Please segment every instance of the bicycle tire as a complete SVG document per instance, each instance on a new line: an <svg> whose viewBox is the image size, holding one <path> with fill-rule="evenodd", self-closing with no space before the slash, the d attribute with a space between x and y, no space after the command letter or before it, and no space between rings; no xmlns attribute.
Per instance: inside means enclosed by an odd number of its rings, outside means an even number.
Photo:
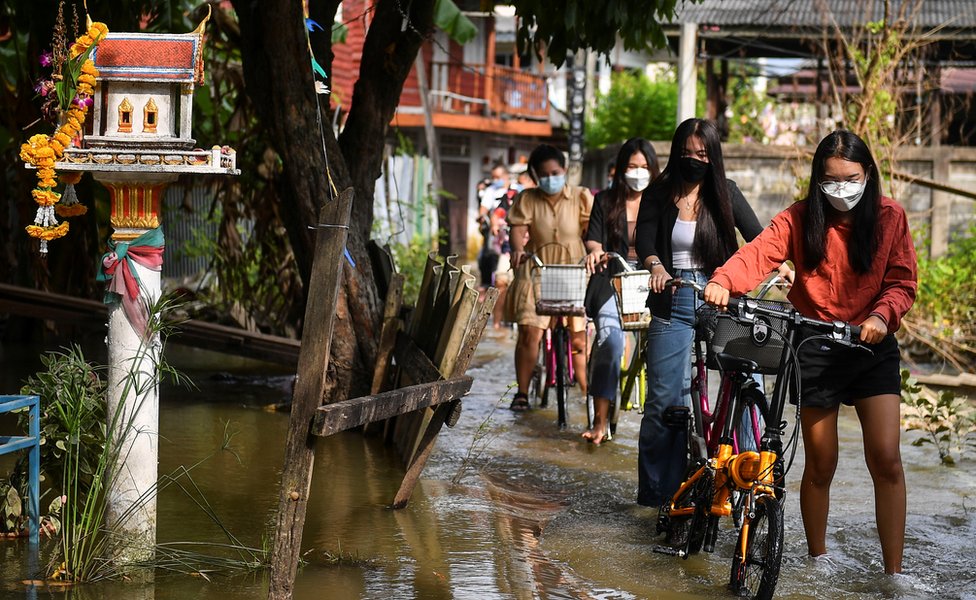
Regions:
<svg viewBox="0 0 976 600"><path fill-rule="evenodd" d="M684 558L701 551L704 541L713 492L713 484L714 474L710 469L706 468L695 484L687 489L674 503L674 508L684 508L695 507L690 516L668 516L667 523L667 531L665 541L674 548L684 552Z"/></svg>
<svg viewBox="0 0 976 600"><path fill-rule="evenodd" d="M537 364L534 368L530 378L527 393L529 402L541 406L543 391L543 373L541 364Z"/></svg>
<svg viewBox="0 0 976 600"><path fill-rule="evenodd" d="M612 439L612 437L616 435L617 426L621 409L621 401L619 396L615 396L610 403L608 413L608 439Z"/></svg>
<svg viewBox="0 0 976 600"><path fill-rule="evenodd" d="M556 357L556 380L557 422L559 428L564 430L567 426L566 402L567 388L566 384L567 362L567 350L568 338L566 330L559 326L554 332L553 337L553 342L555 349Z"/></svg>
<svg viewBox="0 0 976 600"><path fill-rule="evenodd" d="M783 511L781 502L771 495L763 494L756 498L751 517L747 518L740 532L731 568L729 588L736 594L759 600L770 600L773 596L780 572L783 546ZM745 544L745 557L742 556L743 540Z"/></svg>

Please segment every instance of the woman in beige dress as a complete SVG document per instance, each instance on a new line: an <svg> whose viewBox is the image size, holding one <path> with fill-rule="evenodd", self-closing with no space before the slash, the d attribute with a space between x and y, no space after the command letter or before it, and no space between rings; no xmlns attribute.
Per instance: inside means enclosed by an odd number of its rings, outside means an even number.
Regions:
<svg viewBox="0 0 976 600"><path fill-rule="evenodd" d="M529 277L528 269L519 269L529 253L535 254L545 264L572 264L580 262L586 254L583 239L593 203L592 195L586 188L566 185L566 159L562 152L548 144L542 144L533 151L529 159L529 168L538 187L524 190L517 196L507 217L510 225L511 261L517 277ZM532 285L513 285L508 294L518 296L509 299L509 306L514 308L512 317L518 325L518 338L515 354L515 365L518 388L510 407L513 411L523 411L529 407L527 392L532 373L537 361L540 344L544 330L550 326L550 317L536 315ZM568 319L573 350L572 359L576 378L585 396L587 387L585 365L585 317L572 317Z"/></svg>

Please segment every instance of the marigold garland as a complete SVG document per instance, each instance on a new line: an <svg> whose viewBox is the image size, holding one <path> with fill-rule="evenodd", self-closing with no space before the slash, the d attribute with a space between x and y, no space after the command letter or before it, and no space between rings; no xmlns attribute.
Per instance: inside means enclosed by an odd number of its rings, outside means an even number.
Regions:
<svg viewBox="0 0 976 600"><path fill-rule="evenodd" d="M51 136L40 134L32 136L21 148L20 158L35 167L38 184L31 194L38 207L34 223L25 228L27 234L41 241L40 251L44 255L47 251L47 242L67 235L69 227L67 222L58 223L55 214L65 217L84 215L87 209L81 204L59 205L62 195L52 190L58 183L54 164L63 157L64 150L71 145L72 140L82 131L88 110L91 105L98 72L87 52L108 34L107 25L96 22L90 25L87 32L79 37L70 47L70 60L86 55L77 78L74 97L69 108L63 111L63 123ZM78 178L64 178L67 184L77 183Z"/></svg>

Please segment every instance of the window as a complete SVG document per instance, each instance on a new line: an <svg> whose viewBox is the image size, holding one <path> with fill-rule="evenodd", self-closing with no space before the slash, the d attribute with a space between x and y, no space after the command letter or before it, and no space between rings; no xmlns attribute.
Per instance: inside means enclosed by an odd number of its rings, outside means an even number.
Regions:
<svg viewBox="0 0 976 600"><path fill-rule="evenodd" d="M144 108L143 133L157 133L158 115L158 108L153 98L150 98Z"/></svg>
<svg viewBox="0 0 976 600"><path fill-rule="evenodd" d="M124 133L128 133L132 131L132 115L133 107L128 98L124 98L118 108L119 115L118 120L118 131Z"/></svg>

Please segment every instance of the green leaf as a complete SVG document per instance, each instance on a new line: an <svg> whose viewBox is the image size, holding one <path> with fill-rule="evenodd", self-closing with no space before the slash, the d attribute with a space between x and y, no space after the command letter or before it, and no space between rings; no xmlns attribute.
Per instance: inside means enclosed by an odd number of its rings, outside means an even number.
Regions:
<svg viewBox="0 0 976 600"><path fill-rule="evenodd" d="M345 43L346 41L349 29L344 23L336 23L332 29L331 36L333 45L338 44Z"/></svg>
<svg viewBox="0 0 976 600"><path fill-rule="evenodd" d="M436 0L434 11L434 24L440 29L447 33L450 38L461 45L465 44L475 38L478 32L477 28L471 20L463 14L456 4L451 0Z"/></svg>

